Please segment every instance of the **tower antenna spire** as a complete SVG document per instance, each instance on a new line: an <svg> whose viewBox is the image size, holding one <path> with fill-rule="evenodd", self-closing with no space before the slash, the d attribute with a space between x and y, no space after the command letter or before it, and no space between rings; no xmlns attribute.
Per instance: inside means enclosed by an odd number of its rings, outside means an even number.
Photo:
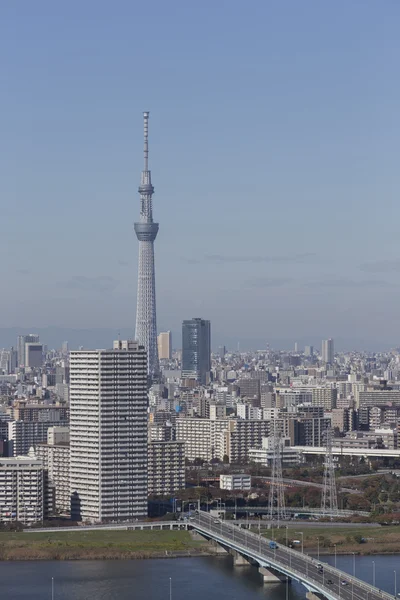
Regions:
<svg viewBox="0 0 400 600"><path fill-rule="evenodd" d="M143 114L144 124L144 171L148 171L148 127L149 115L149 111L145 111Z"/></svg>
<svg viewBox="0 0 400 600"><path fill-rule="evenodd" d="M140 212L139 221L135 222L134 227L139 244L138 281L137 294L136 327L135 336L139 343L146 349L148 358L148 371L150 379L154 380L158 376L159 367L157 343L155 276L154 253L154 242L158 232L159 224L153 221L152 200L154 188L151 182L151 172L148 168L148 130L149 112L145 111L143 115L144 125L144 169L141 174L141 181L139 186L140 202Z"/></svg>

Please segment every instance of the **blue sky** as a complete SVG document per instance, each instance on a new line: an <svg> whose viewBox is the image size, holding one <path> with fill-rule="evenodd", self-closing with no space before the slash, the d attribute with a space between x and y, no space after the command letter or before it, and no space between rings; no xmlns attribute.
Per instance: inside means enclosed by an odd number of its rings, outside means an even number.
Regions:
<svg viewBox="0 0 400 600"><path fill-rule="evenodd" d="M400 86L398 74L400 5L397 1L341 0L329 3L312 0L135 2L90 0L55 3L48 0L21 0L0 5L0 121L1 275L0 326L123 328L134 327L136 304L137 244L132 225L139 213L138 187L142 165L142 110L150 110L150 163L155 188L154 215L161 225L155 248L159 329L179 330L181 319L199 316L211 319L216 342L233 339L259 340L333 337L392 344L399 342L400 314L399 164Z"/></svg>

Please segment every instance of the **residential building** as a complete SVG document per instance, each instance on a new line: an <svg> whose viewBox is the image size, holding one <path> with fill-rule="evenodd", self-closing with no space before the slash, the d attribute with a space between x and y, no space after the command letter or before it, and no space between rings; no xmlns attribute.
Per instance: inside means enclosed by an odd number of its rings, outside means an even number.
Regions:
<svg viewBox="0 0 400 600"><path fill-rule="evenodd" d="M44 510L44 469L41 461L37 459L24 456L19 456L14 458L0 458L0 521L5 523L18 522L28 525L43 521L45 515Z"/></svg>
<svg viewBox="0 0 400 600"><path fill-rule="evenodd" d="M270 435L271 426L271 422L259 420L230 419L228 425L228 427L225 433L226 441L226 453L229 458L229 462L235 464L243 463L248 461L249 453L249 449L252 447L260 446L262 442L262 438Z"/></svg>
<svg viewBox="0 0 400 600"><path fill-rule="evenodd" d="M69 513L71 505L70 482L70 456L69 433L69 427L50 427L47 432L47 443L40 443L36 446L35 451L36 456L41 460L44 468L48 474L48 479L55 489L55 508L56 512Z"/></svg>
<svg viewBox="0 0 400 600"><path fill-rule="evenodd" d="M295 445L306 446L314 446L318 447L326 445L324 432L331 427L331 418L319 417L320 418L306 417L299 417L296 422Z"/></svg>
<svg viewBox="0 0 400 600"><path fill-rule="evenodd" d="M27 455L31 447L34 447L40 443L46 442L47 438L47 432L50 427L57 426L64 426L68 425L68 422L57 419L56 420L42 421L12 421L8 422L8 452L9 456L20 456Z"/></svg>
<svg viewBox="0 0 400 600"><path fill-rule="evenodd" d="M148 493L156 495L171 496L180 490L185 488L185 461L184 442L174 441L169 442L157 441L149 442L148 449Z"/></svg>
<svg viewBox="0 0 400 600"><path fill-rule="evenodd" d="M387 405L400 405L400 390L375 390L371 391L359 391L359 407L373 407Z"/></svg>
<svg viewBox="0 0 400 600"><path fill-rule="evenodd" d="M135 342L117 340L112 350L70 351L70 426L71 460L70 467L72 503L71 508L73 518L93 522L123 521L147 516L147 352Z"/></svg>
<svg viewBox="0 0 400 600"><path fill-rule="evenodd" d="M205 461L209 461L214 458L223 459L226 454L226 440L225 433L228 427L229 419L190 418L181 417L176 420L176 440L185 442L185 456L189 461L193 461L198 458Z"/></svg>
<svg viewBox="0 0 400 600"><path fill-rule="evenodd" d="M274 440L273 436L270 437L263 437L261 447L249 448L249 461L257 463L267 467L271 467L273 462L274 452L273 441ZM301 463L303 459L301 453L296 448L291 446L291 442L290 438L281 438L282 445L281 448L281 456L282 466L285 468L295 466Z"/></svg>

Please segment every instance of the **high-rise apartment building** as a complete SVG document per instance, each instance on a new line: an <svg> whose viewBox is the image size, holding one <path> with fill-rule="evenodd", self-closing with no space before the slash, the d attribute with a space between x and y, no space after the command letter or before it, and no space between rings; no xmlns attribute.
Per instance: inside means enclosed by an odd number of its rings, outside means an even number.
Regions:
<svg viewBox="0 0 400 600"><path fill-rule="evenodd" d="M118 340L112 350L70 351L70 469L72 502L71 509L73 518L95 522L123 521L147 516L147 352L136 342Z"/></svg>
<svg viewBox="0 0 400 600"><path fill-rule="evenodd" d="M136 328L136 338L141 346L147 351L148 359L148 372L151 378L159 372L158 358L156 312L155 276L154 251L154 242L158 233L159 225L153 221L152 197L154 190L151 180L151 172L148 167L148 126L149 112L144 112L144 167L139 188L140 200L140 220L134 224L135 233L139 242L139 251L137 297Z"/></svg>
<svg viewBox="0 0 400 600"><path fill-rule="evenodd" d="M330 338L331 339L323 340L322 343L322 362L332 365L334 362L334 340Z"/></svg>
<svg viewBox="0 0 400 600"><path fill-rule="evenodd" d="M172 358L172 335L170 330L166 332L160 332L157 339L158 345L158 355L160 360L168 360Z"/></svg>
<svg viewBox="0 0 400 600"><path fill-rule="evenodd" d="M206 384L209 373L211 369L211 332L210 321L199 318L194 318L190 320L184 320L182 326L182 378L192 378L197 380L203 384Z"/></svg>
<svg viewBox="0 0 400 600"><path fill-rule="evenodd" d="M314 354L314 350L313 346L305 346L304 353L305 356L308 357L312 357Z"/></svg>

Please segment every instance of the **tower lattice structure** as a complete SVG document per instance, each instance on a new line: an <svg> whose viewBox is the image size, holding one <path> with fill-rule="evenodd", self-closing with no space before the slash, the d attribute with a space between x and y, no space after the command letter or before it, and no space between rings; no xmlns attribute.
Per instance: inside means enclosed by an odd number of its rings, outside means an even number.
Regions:
<svg viewBox="0 0 400 600"><path fill-rule="evenodd" d="M273 456L272 457L272 467L270 487L269 498L269 519L276 522L278 526L281 520L285 520L287 517L286 512L283 481L282 468L282 449L283 447L281 435L274 420L272 443Z"/></svg>
<svg viewBox="0 0 400 600"><path fill-rule="evenodd" d="M333 442L333 431L331 427L325 431L326 445L326 450L324 468L322 499L321 511L323 515L329 516L331 519L338 515L338 508L337 493L335 475L335 465L334 465L332 448Z"/></svg>
<svg viewBox="0 0 400 600"><path fill-rule="evenodd" d="M154 241L158 233L159 225L153 221L152 202L152 196L154 192L154 188L151 182L151 172L148 167L148 130L149 112L144 112L144 168L141 175L141 182L138 189L140 196L140 219L134 226L139 245L136 327L136 340L146 349L148 357L148 373L151 378L157 376L159 369L157 338L156 311L155 273L154 254Z"/></svg>

